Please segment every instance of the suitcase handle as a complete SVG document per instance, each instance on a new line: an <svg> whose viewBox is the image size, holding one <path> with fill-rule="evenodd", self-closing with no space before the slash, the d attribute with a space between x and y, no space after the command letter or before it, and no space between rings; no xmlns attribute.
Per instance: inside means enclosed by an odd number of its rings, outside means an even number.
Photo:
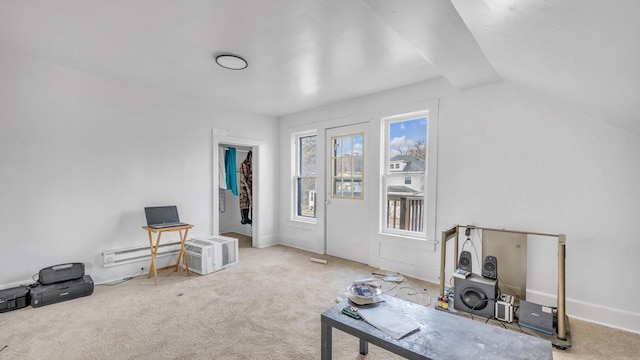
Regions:
<svg viewBox="0 0 640 360"><path fill-rule="evenodd" d="M52 266L51 269L55 271L63 270L71 268L75 264L71 263L67 263L69 264L63 264Z"/></svg>
<svg viewBox="0 0 640 360"><path fill-rule="evenodd" d="M81 278L84 274L85 267L83 263L66 263L64 264L60 264L41 269L39 272L39 282L44 285L76 279Z"/></svg>

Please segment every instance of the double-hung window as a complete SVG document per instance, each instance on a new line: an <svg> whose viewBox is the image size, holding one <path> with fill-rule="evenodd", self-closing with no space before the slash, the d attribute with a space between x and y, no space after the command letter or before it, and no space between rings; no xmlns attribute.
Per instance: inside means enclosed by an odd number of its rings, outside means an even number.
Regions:
<svg viewBox="0 0 640 360"><path fill-rule="evenodd" d="M308 221L315 221L316 216L317 198L317 135L314 133L303 133L294 135L295 166L294 183L294 219Z"/></svg>
<svg viewBox="0 0 640 360"><path fill-rule="evenodd" d="M427 224L427 205L429 157L429 111L424 111L416 112L386 117L382 119L384 128L384 158L385 164L383 178L383 215L382 226L383 232L421 238L426 238Z"/></svg>

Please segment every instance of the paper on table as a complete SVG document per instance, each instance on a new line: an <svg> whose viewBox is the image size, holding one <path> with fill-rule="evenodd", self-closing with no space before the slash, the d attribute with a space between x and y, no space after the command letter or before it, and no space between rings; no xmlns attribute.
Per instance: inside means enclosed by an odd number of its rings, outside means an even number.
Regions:
<svg viewBox="0 0 640 360"><path fill-rule="evenodd" d="M359 308L358 312L365 321L397 340L419 329L419 324L409 317L398 311L393 311L380 306L369 308Z"/></svg>

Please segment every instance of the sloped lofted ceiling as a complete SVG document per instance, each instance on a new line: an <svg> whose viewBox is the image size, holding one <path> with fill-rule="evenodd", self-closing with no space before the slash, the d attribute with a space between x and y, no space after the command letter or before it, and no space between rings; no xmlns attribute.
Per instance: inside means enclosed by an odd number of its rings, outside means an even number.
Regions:
<svg viewBox="0 0 640 360"><path fill-rule="evenodd" d="M589 1L579 0L250 0L110 0L2 0L0 4L0 56L11 56L49 63L204 100L219 106L246 112L278 116L442 76L461 90L507 80L640 136L640 0ZM230 71L216 65L213 58L219 53L236 53L248 59L249 67L242 71Z"/></svg>
<svg viewBox="0 0 640 360"><path fill-rule="evenodd" d="M628 0L595 1L573 0L452 0L455 6L483 50L489 61L503 78L513 81L551 99L571 106L586 114L640 136L640 20L640 1Z"/></svg>

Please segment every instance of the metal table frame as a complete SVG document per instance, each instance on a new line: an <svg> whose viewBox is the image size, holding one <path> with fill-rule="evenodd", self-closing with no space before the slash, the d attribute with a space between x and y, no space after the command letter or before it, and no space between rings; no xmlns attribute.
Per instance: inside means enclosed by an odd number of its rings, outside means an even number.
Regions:
<svg viewBox="0 0 640 360"><path fill-rule="evenodd" d="M446 252L447 242L454 238L454 257L458 255L459 239L459 228L475 229L531 235L536 235L554 237L558 238L558 280L557 303L557 332L554 336L553 342L554 346L561 348L565 348L572 345L568 330L568 318L566 314L565 270L566 250L566 234L554 234L514 230L488 228L470 225L456 225L451 228L443 231L441 241L441 258L440 281L440 295L444 294L446 276L445 271L446 260L447 256Z"/></svg>
<svg viewBox="0 0 640 360"><path fill-rule="evenodd" d="M352 305L348 300L335 305L321 315L321 360L328 360L332 359L332 330L335 328L358 338L360 354L364 355L368 354L368 342L408 359L434 360L460 358L466 358L478 360L521 359L551 360L553 356L550 341L472 320L411 302L384 295L384 302L368 306L382 306L389 310L398 312L413 319L420 325L420 330L397 340L364 321L351 318L341 312L344 307Z"/></svg>

